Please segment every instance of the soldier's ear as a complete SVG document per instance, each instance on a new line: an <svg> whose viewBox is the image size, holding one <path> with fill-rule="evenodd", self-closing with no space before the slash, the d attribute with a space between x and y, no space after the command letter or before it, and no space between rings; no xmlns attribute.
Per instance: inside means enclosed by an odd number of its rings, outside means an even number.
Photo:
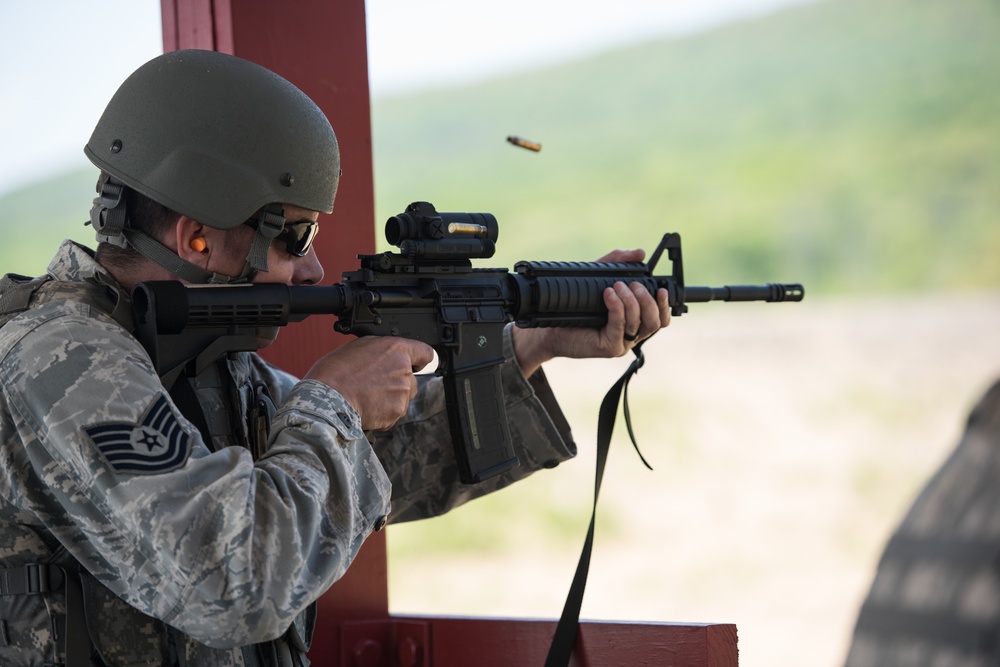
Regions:
<svg viewBox="0 0 1000 667"><path fill-rule="evenodd" d="M186 216L180 216L174 227L174 245L173 249L182 259L200 266L204 266L211 251L211 243L208 238L208 229L202 224Z"/></svg>

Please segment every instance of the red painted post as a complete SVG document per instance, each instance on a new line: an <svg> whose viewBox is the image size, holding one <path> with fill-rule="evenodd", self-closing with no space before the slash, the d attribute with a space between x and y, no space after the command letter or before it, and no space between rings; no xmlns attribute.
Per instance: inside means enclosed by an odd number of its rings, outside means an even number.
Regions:
<svg viewBox="0 0 1000 667"><path fill-rule="evenodd" d="M298 86L322 108L336 131L341 148L343 174L333 215L321 217L322 232L314 244L326 270L325 283L335 282L343 271L357 268L357 254L374 252L374 206L371 135L364 0L274 2L269 0L161 0L164 49L169 50L192 48L216 50L236 55L268 67ZM377 534L368 540L346 576L321 598L316 640L310 656L316 664L332 665L340 651L340 619L388 619L387 563L384 534ZM332 317L311 317L307 321L286 328L264 356L286 370L302 375L316 357L347 340L332 331Z"/></svg>

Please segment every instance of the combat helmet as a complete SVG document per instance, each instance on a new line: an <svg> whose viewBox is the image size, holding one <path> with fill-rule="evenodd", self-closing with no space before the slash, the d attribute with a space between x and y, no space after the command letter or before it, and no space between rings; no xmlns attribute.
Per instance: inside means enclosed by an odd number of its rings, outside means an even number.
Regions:
<svg viewBox="0 0 1000 667"><path fill-rule="evenodd" d="M90 216L100 241L133 248L190 282L226 282L244 280L255 271L267 270L266 255L270 241L280 233L284 224L281 203L327 213L332 211L340 174L340 153L334 131L321 109L297 87L268 69L238 57L206 50L180 50L155 57L128 77L109 102L84 150L90 161L110 176L96 199ZM233 277L210 274L182 259L148 235L129 226L123 191L128 187L175 211L217 229L233 229L257 214L257 232L242 276Z"/></svg>

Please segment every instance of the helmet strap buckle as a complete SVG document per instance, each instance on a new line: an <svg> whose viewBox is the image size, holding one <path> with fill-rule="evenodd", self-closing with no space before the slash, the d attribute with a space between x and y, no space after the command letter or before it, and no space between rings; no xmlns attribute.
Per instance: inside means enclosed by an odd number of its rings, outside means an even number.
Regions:
<svg viewBox="0 0 1000 667"><path fill-rule="evenodd" d="M286 219L282 208L278 205L271 205L261 210L257 217L258 224L250 250L246 259L248 265L255 271L268 271L267 253L271 243L281 232L284 227Z"/></svg>
<svg viewBox="0 0 1000 667"><path fill-rule="evenodd" d="M96 231L98 242L107 242L124 248L127 242L122 233L128 219L125 193L127 189L125 185L113 178L109 178L101 187L100 193L93 201L90 218L90 222Z"/></svg>

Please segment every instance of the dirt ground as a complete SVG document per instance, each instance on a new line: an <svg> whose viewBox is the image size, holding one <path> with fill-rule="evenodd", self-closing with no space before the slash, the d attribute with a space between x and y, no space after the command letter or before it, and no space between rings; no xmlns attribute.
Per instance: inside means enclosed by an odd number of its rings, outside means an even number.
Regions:
<svg viewBox="0 0 1000 667"><path fill-rule="evenodd" d="M742 667L835 666L842 662L855 617L885 540L919 488L958 441L968 411L1000 373L1000 293L857 300L808 299L800 304L698 304L646 346L647 362L629 391L638 444L655 471L643 469L619 424L601 496L595 553L583 609L584 618L608 620L736 623ZM581 447L580 459L431 522L437 534L479 526L508 540L489 550L418 548L425 522L390 528L390 602L393 612L548 618L559 616L589 520L597 411L601 398L626 365L623 360L549 363L547 370Z"/></svg>

